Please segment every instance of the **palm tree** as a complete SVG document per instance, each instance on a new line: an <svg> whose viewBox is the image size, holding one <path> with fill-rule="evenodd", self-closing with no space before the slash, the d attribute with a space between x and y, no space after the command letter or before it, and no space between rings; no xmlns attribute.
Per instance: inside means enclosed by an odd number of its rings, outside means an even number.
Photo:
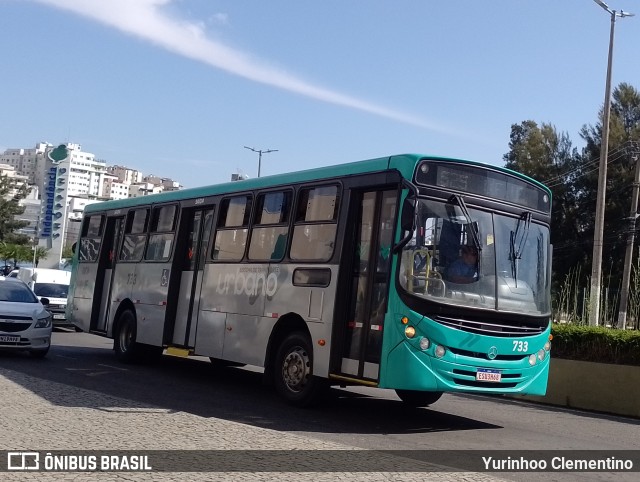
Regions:
<svg viewBox="0 0 640 482"><path fill-rule="evenodd" d="M39 246L38 245L35 249L35 254L34 259L35 263L34 267L37 267L40 260L45 259L47 258L48 252L49 250L43 247Z"/></svg>

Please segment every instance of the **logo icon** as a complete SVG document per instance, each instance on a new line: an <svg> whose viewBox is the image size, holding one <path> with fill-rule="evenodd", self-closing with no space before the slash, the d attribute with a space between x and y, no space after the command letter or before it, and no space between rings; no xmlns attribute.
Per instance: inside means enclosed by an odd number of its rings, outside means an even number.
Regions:
<svg viewBox="0 0 640 482"><path fill-rule="evenodd" d="M16 470L22 471L27 470L39 470L39 452L7 452L7 469L11 471Z"/></svg>
<svg viewBox="0 0 640 482"><path fill-rule="evenodd" d="M490 360L492 360L496 358L498 354L498 352L497 347L493 346L489 348L489 350L487 355Z"/></svg>

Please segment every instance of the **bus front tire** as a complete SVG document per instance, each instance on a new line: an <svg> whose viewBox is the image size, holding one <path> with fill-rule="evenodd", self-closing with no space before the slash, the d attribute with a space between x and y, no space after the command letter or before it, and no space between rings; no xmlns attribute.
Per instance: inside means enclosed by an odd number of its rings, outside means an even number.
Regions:
<svg viewBox="0 0 640 482"><path fill-rule="evenodd" d="M293 333L285 338L278 348L274 368L274 383L277 391L289 404L301 407L310 406L316 401L326 385L323 380L313 375L313 355L311 343L308 336L302 333Z"/></svg>
<svg viewBox="0 0 640 482"><path fill-rule="evenodd" d="M434 403L440 399L443 394L441 391L425 391L405 390L395 389L396 393L401 400L408 406L415 407L425 407Z"/></svg>
<svg viewBox="0 0 640 482"><path fill-rule="evenodd" d="M130 363L138 361L140 354L140 347L136 340L137 331L135 314L130 310L125 310L120 316L118 320L118 325L117 332L114 337L114 346L116 358L121 362Z"/></svg>

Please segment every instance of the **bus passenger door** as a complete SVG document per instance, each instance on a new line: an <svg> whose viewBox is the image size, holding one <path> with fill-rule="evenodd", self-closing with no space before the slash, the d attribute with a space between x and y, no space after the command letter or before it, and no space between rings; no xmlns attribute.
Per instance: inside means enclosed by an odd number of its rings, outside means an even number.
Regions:
<svg viewBox="0 0 640 482"><path fill-rule="evenodd" d="M186 348L194 348L204 266L213 219L214 208L210 206L202 208L183 208L178 232L185 236L179 235L180 241L176 246L169 289L168 302L176 306L167 306L167 319L165 335L171 345Z"/></svg>
<svg viewBox="0 0 640 482"><path fill-rule="evenodd" d="M387 306L387 297L391 263L391 251L396 214L398 190L354 192L352 198L355 205L351 212L353 231L346 236L354 241L348 248L352 255L343 257L344 268L348 270L351 263L349 286L344 289L349 291L346 307L346 320L342 320L343 327L341 374L354 378L375 381L379 380L379 367L381 355L384 320Z"/></svg>
<svg viewBox="0 0 640 482"><path fill-rule="evenodd" d="M95 295L99 296L99 303L94 302L92 312L90 330L95 332L106 333L106 328L108 320L114 273L118 250L121 240L124 227L124 216L119 217L111 217L107 218L104 241L101 250L96 280Z"/></svg>

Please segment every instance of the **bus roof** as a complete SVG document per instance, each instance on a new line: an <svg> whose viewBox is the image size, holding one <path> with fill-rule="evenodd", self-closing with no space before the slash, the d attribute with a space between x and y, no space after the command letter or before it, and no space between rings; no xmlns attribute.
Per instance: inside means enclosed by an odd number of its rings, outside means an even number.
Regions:
<svg viewBox="0 0 640 482"><path fill-rule="evenodd" d="M425 159L467 163L509 173L534 184L541 189L551 194L550 190L539 182L520 173L504 168L474 161L417 154L403 154L367 160L340 164L287 173L229 182L139 197L108 201L86 205L85 213L125 208L135 206L169 202L201 197L260 189L324 179L337 178L392 169L396 169L407 179L412 179L416 165L421 160Z"/></svg>

